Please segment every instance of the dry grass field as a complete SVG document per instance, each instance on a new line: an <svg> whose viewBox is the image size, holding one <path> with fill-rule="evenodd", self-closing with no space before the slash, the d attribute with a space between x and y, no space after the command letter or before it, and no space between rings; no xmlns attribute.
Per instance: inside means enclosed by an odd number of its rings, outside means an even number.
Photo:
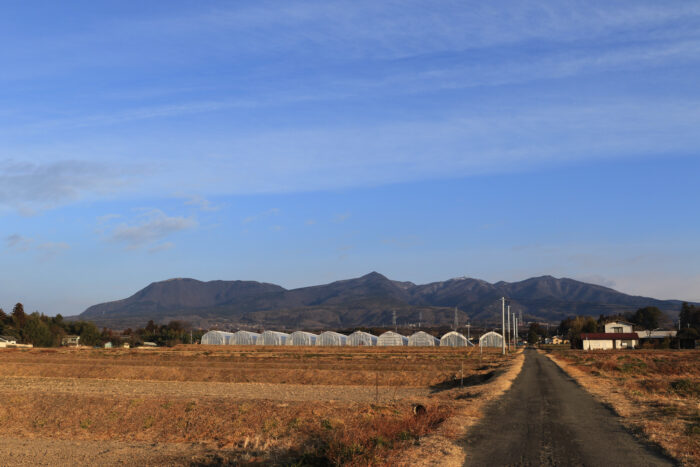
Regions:
<svg viewBox="0 0 700 467"><path fill-rule="evenodd" d="M478 420L480 405L506 388L502 375L513 366L513 356L502 357L496 350L479 356L478 349L237 347L183 346L170 349L129 350L71 349L4 349L0 351L0 422L3 427L0 454L13 456L13 463L40 464L31 454L56 450L54 459L91 459L91 453L100 454L102 463L134 462L142 465L169 463L203 465L224 463L263 464L401 464L408 452L430 458L432 449L451 449L447 445L460 434L460 416ZM414 404L425 406L425 413L414 414Z"/></svg>
<svg viewBox="0 0 700 467"><path fill-rule="evenodd" d="M700 465L700 351L686 350L682 351L664 350L604 351L555 350L550 352L549 356L591 393L597 396L623 417L627 425L635 434L660 446L685 465Z"/></svg>

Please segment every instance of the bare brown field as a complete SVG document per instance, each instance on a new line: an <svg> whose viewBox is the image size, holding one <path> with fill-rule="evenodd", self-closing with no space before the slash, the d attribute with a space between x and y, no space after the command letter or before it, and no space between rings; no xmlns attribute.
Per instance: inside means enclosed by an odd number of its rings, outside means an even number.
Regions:
<svg viewBox="0 0 700 467"><path fill-rule="evenodd" d="M681 351L665 350L604 351L556 350L547 354L585 388L607 404L622 417L628 428L637 436L657 444L685 465L700 465L700 351L685 350Z"/></svg>
<svg viewBox="0 0 700 467"><path fill-rule="evenodd" d="M95 441L104 441L102 463L108 463L118 455L141 465L169 463L215 464L225 462L252 464L401 464L406 452L418 449L429 455L448 450L459 453L455 441L469 420L478 420L481 403L504 391L503 374L513 369L513 356L502 357L497 351L484 352L482 358L475 349L239 347L183 346L170 349L141 350L57 349L5 349L0 352L0 422L3 426L3 446L9 446L18 463L37 463L37 459L21 452L45 452L54 445L58 460L67 454L60 449L70 449L88 458ZM140 447L150 444L158 447L150 459ZM425 406L425 413L414 414L414 404ZM134 457L128 456L129 446L134 446Z"/></svg>

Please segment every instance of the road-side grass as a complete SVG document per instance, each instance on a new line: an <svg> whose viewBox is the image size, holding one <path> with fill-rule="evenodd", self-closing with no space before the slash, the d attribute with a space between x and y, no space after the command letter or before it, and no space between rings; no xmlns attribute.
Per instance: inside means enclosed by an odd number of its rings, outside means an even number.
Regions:
<svg viewBox="0 0 700 467"><path fill-rule="evenodd" d="M633 350L599 351L563 350L550 352L550 356L571 372L584 387L613 406L633 430L664 448L667 452L686 465L700 465L700 350Z"/></svg>

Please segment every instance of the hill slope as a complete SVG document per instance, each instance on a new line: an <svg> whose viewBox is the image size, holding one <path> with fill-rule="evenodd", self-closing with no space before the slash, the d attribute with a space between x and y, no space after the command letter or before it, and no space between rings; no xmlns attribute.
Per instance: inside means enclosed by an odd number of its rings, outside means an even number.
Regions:
<svg viewBox="0 0 700 467"><path fill-rule="evenodd" d="M644 306L656 306L672 315L676 315L681 301L656 299L626 295L609 288L564 278L560 279L549 276L537 277L518 282L499 282L492 284L478 279L462 278L421 285L390 280L376 271L361 277L321 285L288 290L278 285L249 281L219 281L203 282L192 279L173 279L151 284L127 299L91 306L78 317L88 319L102 326L121 327L142 326L150 319L160 322L176 319L186 320L197 326L274 326L281 329L300 328L317 329L362 326L390 326L394 310L400 323L416 323L420 320L427 325L451 324L454 316L453 308L458 306L460 322L465 323L468 317L475 323L496 323L500 321L501 309L500 296L509 297L512 311L522 312L524 319L558 321L568 316L579 314L600 315L634 310Z"/></svg>

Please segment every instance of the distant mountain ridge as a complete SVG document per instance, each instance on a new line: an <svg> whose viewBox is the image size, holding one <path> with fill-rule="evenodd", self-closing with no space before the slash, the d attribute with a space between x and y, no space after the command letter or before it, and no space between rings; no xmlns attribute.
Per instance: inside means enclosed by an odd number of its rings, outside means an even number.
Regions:
<svg viewBox="0 0 700 467"><path fill-rule="evenodd" d="M479 279L460 278L420 285L391 280L375 271L360 277L320 285L287 290L279 285L250 281L216 281L204 282L193 279L181 278L152 283L126 299L90 306L78 318L95 321L98 325L118 328L142 326L150 319L160 323L179 318L201 327L274 326L284 329L301 328L311 329L390 325L394 310L400 323L417 323L420 319L424 325L444 325L453 323L454 307L458 307L460 321L486 324L499 322L501 313L500 296L510 298L511 310L522 314L525 320L539 320L558 321L572 315L586 314L595 316L635 310L645 306L655 306L674 316L679 311L681 300L664 300L628 295L603 286L586 283L566 278L558 279L551 276L536 277L511 283L501 281L493 284Z"/></svg>

